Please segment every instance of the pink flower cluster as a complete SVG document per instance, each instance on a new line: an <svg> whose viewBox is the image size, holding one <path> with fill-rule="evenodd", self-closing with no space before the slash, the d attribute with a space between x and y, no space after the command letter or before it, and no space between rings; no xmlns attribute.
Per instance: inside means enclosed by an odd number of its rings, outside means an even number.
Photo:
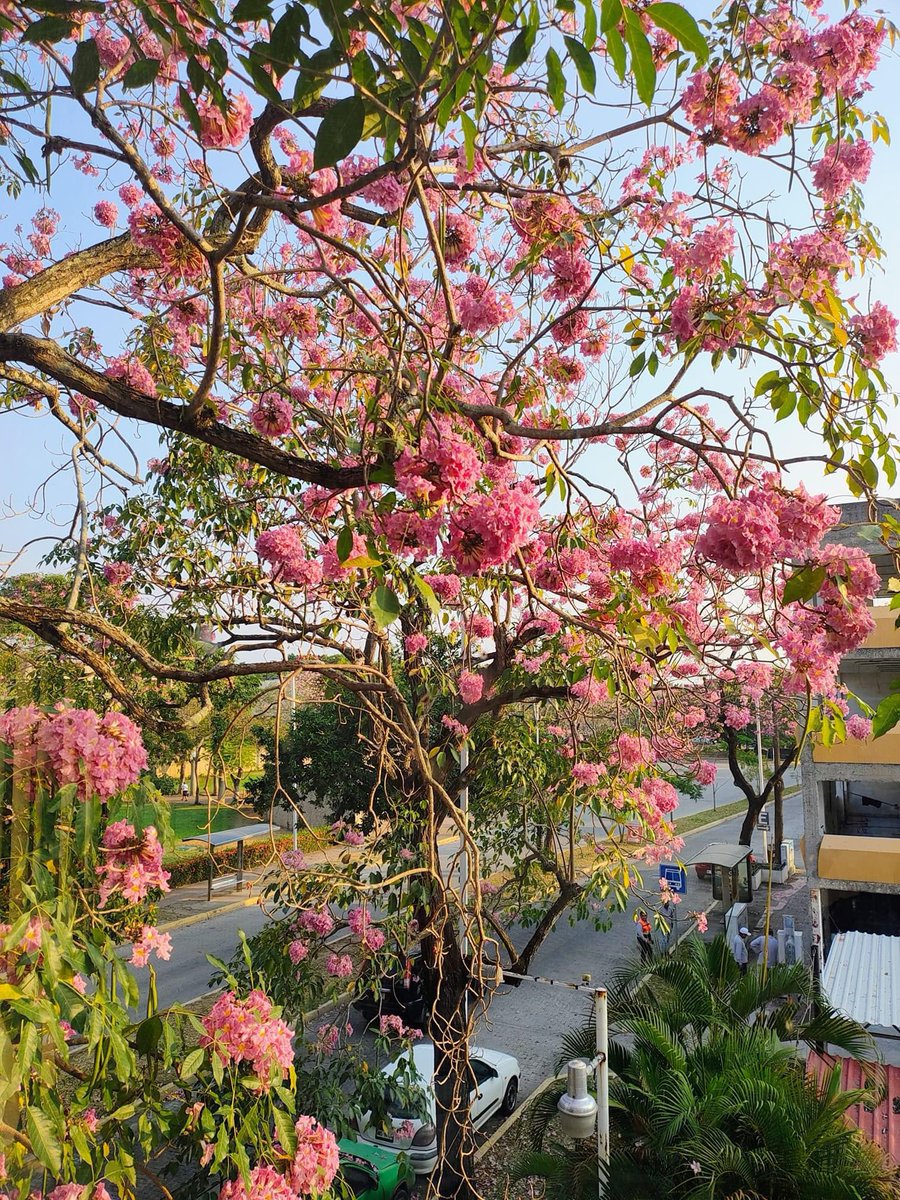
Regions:
<svg viewBox="0 0 900 1200"><path fill-rule="evenodd" d="M313 587L321 582L323 571L322 564L315 560L307 558L305 544L296 527L285 525L265 531L259 535L256 541L256 552L261 559L272 564L279 580L302 587Z"/></svg>
<svg viewBox="0 0 900 1200"><path fill-rule="evenodd" d="M270 391L262 395L254 405L250 414L250 420L253 427L261 436L272 438L282 436L290 432L293 425L293 407L290 401L282 394Z"/></svg>
<svg viewBox="0 0 900 1200"><path fill-rule="evenodd" d="M224 993L202 1021L205 1031L199 1044L210 1049L226 1065L237 1065L246 1061L258 1078L260 1091L268 1091L272 1084L281 1082L293 1064L294 1058L292 1043L293 1031L278 1017L273 1014L273 1004L263 992L257 989L241 1000L231 991Z"/></svg>
<svg viewBox="0 0 900 1200"><path fill-rule="evenodd" d="M203 96L197 102L197 108L200 119L200 141L205 149L224 149L240 146L246 139L253 121L252 107L247 96L241 92L228 97L227 109L224 113L210 96Z"/></svg>
<svg viewBox="0 0 900 1200"><path fill-rule="evenodd" d="M469 671L462 671L459 677L458 683L459 694L464 704L468 705L477 703L482 697L484 685L484 680L482 676Z"/></svg>
<svg viewBox="0 0 900 1200"><path fill-rule="evenodd" d="M468 495L476 485L482 474L482 464L476 449L455 431L447 418L438 417L425 430L414 451L405 448L395 464L395 478L397 487L406 495L433 503L453 497L458 498Z"/></svg>
<svg viewBox="0 0 900 1200"><path fill-rule="evenodd" d="M697 541L697 550L708 559L727 570L741 573L765 570L780 559L806 556L816 549L824 533L836 523L839 513L825 503L825 496L810 496L802 486L792 492L779 490L772 479L764 479L760 486L751 488L739 498L732 500L722 496L716 497L708 513L706 529Z"/></svg>
<svg viewBox="0 0 900 1200"><path fill-rule="evenodd" d="M623 771L630 771L652 766L656 760L656 756L648 739L642 736L634 736L623 732L618 737L610 757Z"/></svg>
<svg viewBox="0 0 900 1200"><path fill-rule="evenodd" d="M379 1021L379 1032L385 1036L395 1036L399 1038L405 1037L411 1040L417 1040L423 1036L422 1031L405 1025L401 1017L394 1014L382 1015Z"/></svg>
<svg viewBox="0 0 900 1200"><path fill-rule="evenodd" d="M874 152L871 143L864 138L848 142L842 140L831 145L813 170L813 183L827 204L832 204L844 196L854 183L863 183L868 177Z"/></svg>
<svg viewBox="0 0 900 1200"><path fill-rule="evenodd" d="M34 767L38 750L45 753L59 785L76 784L80 799L92 794L106 799L122 791L135 781L146 766L147 760L139 729L128 717L120 713L108 712L101 718L94 710L62 709L49 716L32 706L10 709L0 717L0 738L13 748L13 762L18 770Z"/></svg>
<svg viewBox="0 0 900 1200"><path fill-rule="evenodd" d="M867 365L875 366L889 353L895 352L898 347L897 336L898 320L882 302L875 302L869 314L855 316L849 321L850 328L861 349L861 356Z"/></svg>
<svg viewBox="0 0 900 1200"><path fill-rule="evenodd" d="M473 576L490 567L503 565L526 544L539 520L540 511L538 501L531 487L524 483L518 486L497 485L490 494L478 497L455 511L451 519L451 532L446 551L458 574Z"/></svg>
<svg viewBox="0 0 900 1200"><path fill-rule="evenodd" d="M374 953L382 948L386 940L383 931L372 925L370 916L366 910L355 906L347 912L347 923L352 933L359 938L364 948Z"/></svg>
<svg viewBox="0 0 900 1200"><path fill-rule="evenodd" d="M286 1173L296 1196L320 1195L329 1189L337 1172L339 1163L337 1143L333 1133L321 1125L311 1116L301 1114L296 1122L297 1147L292 1161Z"/></svg>
<svg viewBox="0 0 900 1200"><path fill-rule="evenodd" d="M316 934L322 937L326 937L333 932L335 925L334 920L327 908L317 910L308 909L299 911L295 923L298 930Z"/></svg>
<svg viewBox="0 0 900 1200"><path fill-rule="evenodd" d="M171 955L171 935L167 933L160 933L156 926L142 925L140 937L133 943L131 961L132 965L142 967L148 964L151 952L155 952L159 960L169 960Z"/></svg>
<svg viewBox="0 0 900 1200"><path fill-rule="evenodd" d="M100 847L102 859L97 869L100 885L100 900L102 905L115 893L130 904L143 901L152 890L169 891L169 873L162 868L163 849L154 826L148 826L139 836L131 823L121 820L109 825L101 838Z"/></svg>
<svg viewBox="0 0 900 1200"><path fill-rule="evenodd" d="M103 574L109 584L113 587L120 587L125 583L129 581L133 572L131 565L124 562L109 562L103 566Z"/></svg>

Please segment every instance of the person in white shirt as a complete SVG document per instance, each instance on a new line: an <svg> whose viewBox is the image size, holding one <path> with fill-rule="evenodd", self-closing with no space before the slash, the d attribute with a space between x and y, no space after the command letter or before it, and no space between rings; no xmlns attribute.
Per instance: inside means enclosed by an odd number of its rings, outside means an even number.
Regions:
<svg viewBox="0 0 900 1200"><path fill-rule="evenodd" d="M770 931L768 938L761 935L750 942L750 949L758 956L756 965L763 965L767 968L778 963L778 944L777 937Z"/></svg>
<svg viewBox="0 0 900 1200"><path fill-rule="evenodd" d="M746 975L748 968L748 963L749 959L747 942L750 932L746 926L742 926L734 937L732 943L732 953L736 963L739 966L741 975Z"/></svg>

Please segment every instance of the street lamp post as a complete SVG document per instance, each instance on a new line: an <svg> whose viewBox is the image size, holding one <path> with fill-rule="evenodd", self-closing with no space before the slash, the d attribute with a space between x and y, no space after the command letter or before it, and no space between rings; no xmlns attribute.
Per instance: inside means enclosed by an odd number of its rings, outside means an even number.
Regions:
<svg viewBox="0 0 900 1200"><path fill-rule="evenodd" d="M571 1137L582 1139L592 1136L596 1130L598 1159L598 1200L604 1200L605 1169L608 1165L610 1150L609 1117L608 1016L607 988L592 986L589 974L584 977L585 982L578 984L566 981L502 971L504 979L561 987L580 992L587 992L592 995L595 1021L595 1057L590 1063L580 1059L570 1061L567 1066L567 1090L558 1102L562 1129ZM587 1093L587 1072L592 1069L595 1073L596 1100Z"/></svg>

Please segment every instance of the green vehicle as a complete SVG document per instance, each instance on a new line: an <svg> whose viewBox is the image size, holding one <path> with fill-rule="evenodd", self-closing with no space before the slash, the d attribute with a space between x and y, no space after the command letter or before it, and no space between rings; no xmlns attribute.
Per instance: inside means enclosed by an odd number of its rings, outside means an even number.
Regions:
<svg viewBox="0 0 900 1200"><path fill-rule="evenodd" d="M339 1174L356 1200L409 1200L415 1183L415 1175L405 1156L362 1142L340 1139L338 1143L340 1162Z"/></svg>

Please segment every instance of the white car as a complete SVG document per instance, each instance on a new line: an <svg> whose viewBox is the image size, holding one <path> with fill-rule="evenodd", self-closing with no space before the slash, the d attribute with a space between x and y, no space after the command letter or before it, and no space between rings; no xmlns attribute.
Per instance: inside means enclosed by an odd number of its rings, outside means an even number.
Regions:
<svg viewBox="0 0 900 1200"><path fill-rule="evenodd" d="M385 1074L389 1077L408 1064L411 1053L413 1070L425 1094L428 1117L424 1120L405 1110L401 1104L388 1104L393 1132L383 1132L368 1124L368 1115L360 1120L360 1137L370 1143L404 1152L408 1157L413 1170L418 1175L431 1174L438 1162L435 1100L432 1085L434 1069L434 1045L428 1041L416 1045L385 1067ZM479 1128L496 1114L509 1115L515 1108L518 1100L519 1064L513 1056L487 1048L472 1048L469 1053L472 1070L476 1082L470 1094L470 1112L474 1128Z"/></svg>

